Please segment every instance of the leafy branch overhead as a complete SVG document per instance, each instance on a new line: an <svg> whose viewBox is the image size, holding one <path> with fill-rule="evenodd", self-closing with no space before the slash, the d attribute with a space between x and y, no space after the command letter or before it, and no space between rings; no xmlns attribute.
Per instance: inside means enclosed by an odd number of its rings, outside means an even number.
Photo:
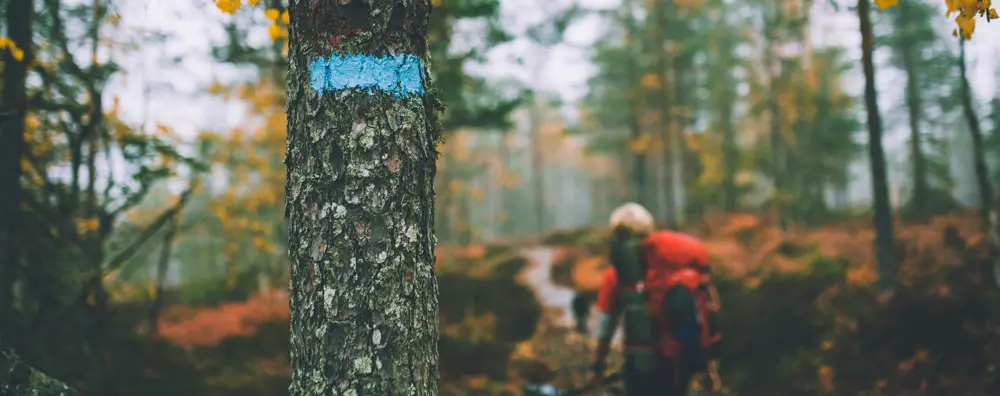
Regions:
<svg viewBox="0 0 1000 396"><path fill-rule="evenodd" d="M992 0L944 0L947 7L947 16L955 15L955 20L957 27L952 33L957 36L960 34L965 39L971 39L976 26L976 17L982 18L989 22L992 20L1000 18L996 9L992 7ZM889 7L898 5L899 0L874 0L877 5L882 11ZM916 1L914 0L902 0L905 1Z"/></svg>

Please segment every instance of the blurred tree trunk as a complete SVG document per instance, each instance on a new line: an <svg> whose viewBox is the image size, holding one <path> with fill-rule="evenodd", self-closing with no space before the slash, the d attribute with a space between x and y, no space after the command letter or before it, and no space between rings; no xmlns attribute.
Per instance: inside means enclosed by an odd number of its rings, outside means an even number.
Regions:
<svg viewBox="0 0 1000 396"><path fill-rule="evenodd" d="M438 296L434 268L434 183L441 105L434 90L428 89L430 76L426 68L428 14L431 10L430 0L368 2L290 0L289 8L291 22L289 39L287 176L287 216L289 229L292 381L289 395L351 394L362 395L438 395ZM371 62L371 67L399 67L371 77L400 79L379 82L385 89L354 88L349 82L323 72L323 58L346 57L349 62Z"/></svg>
<svg viewBox="0 0 1000 396"><path fill-rule="evenodd" d="M530 154L532 181L532 189L534 196L534 207L536 223L536 232L539 237L543 236L548 225L546 219L546 201L545 186L544 167L542 163L541 142L541 133L540 129L542 122L539 112L538 94L536 92L535 100L528 109L530 132L529 146ZM538 73L536 73L536 82Z"/></svg>
<svg viewBox="0 0 1000 396"><path fill-rule="evenodd" d="M669 229L676 230L678 226L677 217L677 172L680 162L677 137L680 132L678 128L681 124L677 119L681 116L676 111L680 106L676 94L679 87L677 64L675 57L674 48L675 41L668 35L669 13L676 11L672 1L656 2L652 10L655 26L652 30L655 40L652 46L656 56L656 63L661 83L660 89L661 137L664 143L663 148L663 179L660 187L663 191L664 221Z"/></svg>
<svg viewBox="0 0 1000 396"><path fill-rule="evenodd" d="M511 155L510 150L506 143L506 137L509 132L505 132L500 136L498 149L499 155L499 186L496 197L500 211L498 222L498 234L502 236L511 236L513 232L509 218L510 208L508 207L510 199L508 196L507 180L509 175L513 172Z"/></svg>
<svg viewBox="0 0 1000 396"><path fill-rule="evenodd" d="M437 187L444 192L437 199L435 203L437 211L436 218L436 235L440 241L452 242L454 229L452 221L453 217L451 213L454 207L455 193L451 187L453 178L451 174L450 163L452 162L449 158L445 157L440 160L445 164L437 179L440 180Z"/></svg>
<svg viewBox="0 0 1000 396"><path fill-rule="evenodd" d="M515 162L513 151L507 144L506 139L502 139L501 148L501 153L503 176L501 190L502 197L501 206L503 215L501 217L501 226L502 234L506 236L512 236L515 232L514 223L511 218L511 213L514 213L514 207L516 195L512 193L514 188L508 188L509 177L514 174L515 169L513 165Z"/></svg>
<svg viewBox="0 0 1000 396"><path fill-rule="evenodd" d="M20 264L17 239L21 197L21 160L25 144L23 136L24 132L27 103L26 88L27 65L34 59L31 49L32 24L34 13L34 2L30 0L5 2L5 16L6 34L23 53L23 59L17 60L12 55L12 51L3 51L2 93L0 93L0 324L0 335L4 334L13 322L13 285L18 276Z"/></svg>
<svg viewBox="0 0 1000 396"><path fill-rule="evenodd" d="M168 273L172 249L175 235L178 225L178 220L179 214L174 214L169 221L165 231L159 256L157 266L157 274L154 299L150 307L149 320L149 335L158 335L158 324L164 301L163 298L166 280Z"/></svg>
<svg viewBox="0 0 1000 396"><path fill-rule="evenodd" d="M641 74L641 69L637 59L625 59L628 85L629 111L629 122L630 140L635 141L641 139L642 135L641 119L645 103L642 99ZM631 171L632 189L631 199L638 204L648 207L649 203L647 156L644 151L632 150L633 164ZM635 54L641 51L633 51L639 33L635 19L631 12L634 4L634 0L626 2L622 8L622 17L623 23L626 27L626 46L630 49L629 53Z"/></svg>
<svg viewBox="0 0 1000 396"><path fill-rule="evenodd" d="M929 189L927 165L926 158L921 145L922 134L920 130L921 116L923 109L923 103L916 75L916 66L915 51L919 49L914 48L912 41L904 39L900 41L900 52L907 80L906 93L906 105L908 112L908 119L910 130L910 151L913 175L912 174L913 189L910 203L915 215L922 215L928 212L928 193ZM909 9L913 6L908 2L904 2L899 5L900 18L904 29L909 28L908 24L912 23L909 14Z"/></svg>
<svg viewBox="0 0 1000 396"><path fill-rule="evenodd" d="M471 244L473 239L472 216L472 211L470 202L470 188L465 188L459 198L458 214L459 220L459 225L458 229L459 233L458 238L459 245L466 246Z"/></svg>
<svg viewBox="0 0 1000 396"><path fill-rule="evenodd" d="M874 199L874 218L876 258L879 270L879 287L882 292L887 293L892 291L894 282L895 268L893 253L893 225L887 185L888 181L885 158L882 142L882 123L878 109L875 73L873 61L874 41L872 25L869 13L870 1L860 1L857 7L861 33L862 65L865 78L864 94L869 132L869 157L872 174L872 184Z"/></svg>
<svg viewBox="0 0 1000 396"><path fill-rule="evenodd" d="M781 91L781 82L783 70L782 61L776 52L780 43L776 33L783 22L781 4L775 3L766 9L764 32L764 42L765 48L764 61L770 81L770 90L767 101L770 129L769 138L770 142L770 166L773 183L773 203L779 224L782 229L787 229L787 215L784 210L786 193L785 148L781 133L781 110L779 102L779 95Z"/></svg>
<svg viewBox="0 0 1000 396"><path fill-rule="evenodd" d="M727 98L721 105L720 112L720 123L722 135L722 151L724 164L722 185L723 193L723 208L726 213L732 213L737 209L739 194L736 184L736 175L738 171L739 152L737 147L735 129L733 123L733 102Z"/></svg>
<svg viewBox="0 0 1000 396"><path fill-rule="evenodd" d="M994 283L1000 285L1000 238L995 226L998 218L997 211L997 204L994 200L993 192L988 173L988 167L986 163L983 139L978 117L973 104L971 90L968 80L966 61L966 40L960 36L960 46L959 69L961 81L961 101L964 114L972 140L975 172L979 195L980 204L981 230L987 235L990 242L990 257L993 262L992 274L988 274L993 278Z"/></svg>

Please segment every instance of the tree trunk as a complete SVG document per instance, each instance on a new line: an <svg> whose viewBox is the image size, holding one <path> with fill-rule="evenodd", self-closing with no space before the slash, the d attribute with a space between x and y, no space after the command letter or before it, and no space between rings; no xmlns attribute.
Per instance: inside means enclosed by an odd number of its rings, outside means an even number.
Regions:
<svg viewBox="0 0 1000 396"><path fill-rule="evenodd" d="M913 189L910 203L915 214L919 216L928 213L928 194L929 188L926 158L921 145L922 135L920 129L922 102L916 74L916 62L914 58L914 51L913 44L903 39L901 51L907 80L906 93L906 105L908 112L910 131L910 147L913 175L912 174ZM913 23L907 14L911 5L907 2L900 4L900 19L905 24Z"/></svg>
<svg viewBox="0 0 1000 396"><path fill-rule="evenodd" d="M990 183L983 144L983 138L978 118L973 105L971 91L968 80L966 62L965 38L960 38L960 49L959 68L961 80L961 100L963 111L972 139L975 170L980 202L981 230L987 235L990 242L990 257L993 264L993 270L991 276L996 284L1000 285L1000 238L995 227L998 216L996 203L994 199L992 187Z"/></svg>
<svg viewBox="0 0 1000 396"><path fill-rule="evenodd" d="M869 12L870 2L861 0L857 6L862 40L862 64L865 77L865 88L864 92L869 133L869 157L872 174L872 184L874 199L874 226L876 234L875 245L879 276L879 288L884 293L892 292L894 279L893 234L892 216L887 185L888 181L884 151L882 145L882 125L878 107L873 60L873 32Z"/></svg>
<svg viewBox="0 0 1000 396"><path fill-rule="evenodd" d="M510 210L509 205L511 200L506 185L507 177L513 170L510 150L505 142L506 133L500 136L500 143L498 148L499 154L499 170L500 180L499 187L496 191L496 197L499 203L498 206L503 215L499 218L499 230L498 234L504 237L512 235L513 231L509 217Z"/></svg>
<svg viewBox="0 0 1000 396"><path fill-rule="evenodd" d="M546 202L544 170L541 155L541 140L540 127L542 122L538 113L538 106L540 103L536 101L529 107L530 143L530 151L531 169L533 184L532 190L534 194L534 206L536 222L536 232L539 237L543 236L547 227L546 214ZM535 99L539 98L536 94Z"/></svg>
<svg viewBox="0 0 1000 396"><path fill-rule="evenodd" d="M629 124L630 138L635 141L642 137L641 119L644 101L641 100L642 90L640 82L641 70L636 59L625 59L628 85L627 89L629 93ZM649 203L647 157L644 151L633 152L633 165L631 170L632 188L632 200L641 205L648 207ZM637 31L636 22L631 12L633 1L627 1L625 7L626 11L622 16L627 32L627 41L626 45L630 50L636 41Z"/></svg>
<svg viewBox="0 0 1000 396"><path fill-rule="evenodd" d="M676 53L671 67L673 76L671 87L673 91L672 100L677 113L673 118L671 130L671 140L668 146L670 150L670 181L673 185L669 188L672 195L668 202L672 210L672 214L668 221L668 226L673 230L679 230L685 219L685 168L688 151L687 146L685 129L690 125L689 110L690 103L684 101L684 92L693 92L695 88L689 79L695 76L687 74L690 72L690 59L677 59Z"/></svg>
<svg viewBox="0 0 1000 396"><path fill-rule="evenodd" d="M736 210L738 203L738 192L735 180L738 169L739 154L736 142L735 130L733 125L732 104L727 98L722 106L720 112L722 135L722 150L724 165L722 186L723 194L723 208L725 212L730 213Z"/></svg>
<svg viewBox="0 0 1000 396"><path fill-rule="evenodd" d="M516 161L513 151L505 142L501 150L503 160L504 178L504 185L501 190L503 191L503 202L501 207L503 211L502 222L502 231L505 236L513 236L516 231L515 224L512 220L511 214L515 212L516 206L516 196L513 192L517 187L513 187L508 190L506 186L507 177L515 172L514 164Z"/></svg>
<svg viewBox="0 0 1000 396"><path fill-rule="evenodd" d="M158 324L164 301L163 296L165 289L165 284L168 273L173 243L176 231L179 214L174 214L165 231L157 266L157 273L154 299L150 307L149 328L149 335L158 335Z"/></svg>
<svg viewBox="0 0 1000 396"><path fill-rule="evenodd" d="M456 192L452 191L451 182L454 178L449 163L453 161L446 157L441 160L445 165L441 172L437 173L437 186L446 192L439 197L436 197L435 205L437 210L435 216L436 232L435 234L439 241L443 241L447 243L453 242L453 237L455 229L453 222L453 212Z"/></svg>
<svg viewBox="0 0 1000 396"><path fill-rule="evenodd" d="M784 230L787 226L787 216L784 212L785 194L785 183L784 148L781 133L781 111L778 99L780 91L779 82L782 72L781 61L775 53L778 43L776 31L782 22L780 4L776 3L773 9L767 9L772 14L766 17L764 37L765 49L765 62L770 80L770 94L768 100L768 112L770 116L770 136L771 175L773 183L773 198L772 203L780 228Z"/></svg>
<svg viewBox="0 0 1000 396"><path fill-rule="evenodd" d="M673 53L673 41L668 35L668 13L674 11L670 6L672 2L656 2L657 6L652 10L655 14L657 40L654 46L657 57L657 67L661 74L661 123L662 137L664 141L663 154L664 177L661 188L665 189L663 203L665 216L664 220L669 229L676 230L678 226L677 219L678 206L676 201L676 187L677 169L679 161L677 147L677 136L680 132L677 127L682 124L676 120L680 116L673 111L678 107L676 91L679 83L675 78L677 74L677 63Z"/></svg>
<svg viewBox="0 0 1000 396"><path fill-rule="evenodd" d="M470 201L470 187L464 190L458 198L459 199L458 214L460 226L459 228L458 243L462 246L467 246L472 243L473 238L472 217L472 213Z"/></svg>
<svg viewBox="0 0 1000 396"><path fill-rule="evenodd" d="M438 395L438 295L434 267L434 186L441 105L432 89L426 65L429 1L323 1L291 0L290 5L289 70L287 82L288 118L286 212L289 228L292 381L289 395Z"/></svg>
<svg viewBox="0 0 1000 396"><path fill-rule="evenodd" d="M5 24L7 28L7 35L23 53L24 57L20 60L14 59L11 51L3 51L3 61L2 92L0 96L0 193L0 256L0 324L0 335L9 330L8 325L13 323L13 285L18 276L18 268L20 264L17 239L21 197L21 160L24 150L24 134L27 101L26 88L27 65L32 61L31 42L34 1L7 1L5 11Z"/></svg>

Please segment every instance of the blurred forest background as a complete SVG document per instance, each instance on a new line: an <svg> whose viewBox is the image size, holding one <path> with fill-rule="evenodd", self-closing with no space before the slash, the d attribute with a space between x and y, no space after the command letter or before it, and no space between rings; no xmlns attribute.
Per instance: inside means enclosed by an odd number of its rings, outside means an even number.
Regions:
<svg viewBox="0 0 1000 396"><path fill-rule="evenodd" d="M964 44L951 34L954 27L941 0L908 0L870 15L875 47L863 49L855 2L796 0L624 0L618 1L432 0L431 69L447 106L437 181L438 276L441 294L441 390L448 395L518 394L521 381L540 374L527 363L545 361L561 387L581 386L593 345L565 330L565 312L572 292L591 293L605 261L605 226L611 209L629 200L645 204L666 227L685 230L707 241L720 279L726 334L720 366L727 395L1000 395L1000 302L994 270L1000 167L1000 28L980 22L974 39ZM86 395L286 395L290 376L287 239L284 228L285 60L287 14L282 0L0 0L3 63L0 148L0 346ZM883 249L876 255L872 190L884 193ZM865 93L862 56L873 56L877 85ZM874 287L880 270L895 293L887 299ZM872 132L885 146L884 154L869 152Z"/></svg>

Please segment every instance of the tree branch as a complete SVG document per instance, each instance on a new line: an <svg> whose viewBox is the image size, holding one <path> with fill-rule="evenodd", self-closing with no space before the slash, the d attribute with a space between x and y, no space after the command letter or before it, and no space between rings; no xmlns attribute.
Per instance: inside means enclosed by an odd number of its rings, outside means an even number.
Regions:
<svg viewBox="0 0 1000 396"><path fill-rule="evenodd" d="M179 213L195 190L196 182L192 182L191 186L181 194L178 203L158 216L131 244L114 255L104 267L104 272L112 272L119 268L129 259L135 254L162 228L175 216Z"/></svg>
<svg viewBox="0 0 1000 396"><path fill-rule="evenodd" d="M75 391L64 383L47 375L23 362L13 351L0 348L0 394L14 396L65 396L76 395Z"/></svg>

